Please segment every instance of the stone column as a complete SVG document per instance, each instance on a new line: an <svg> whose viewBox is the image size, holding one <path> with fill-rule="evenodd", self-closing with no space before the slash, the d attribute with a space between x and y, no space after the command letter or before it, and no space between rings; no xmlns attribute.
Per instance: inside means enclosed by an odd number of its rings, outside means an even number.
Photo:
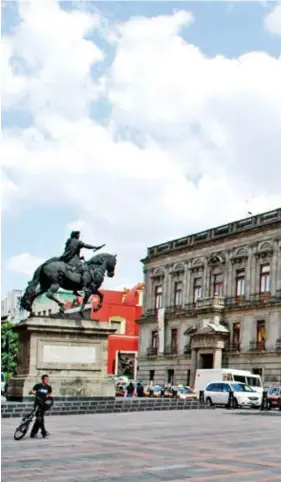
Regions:
<svg viewBox="0 0 281 482"><path fill-rule="evenodd" d="M172 273L173 269L173 267L169 265L165 265L165 277L163 281L163 286L164 306L166 307L170 306L174 303L172 301L173 287L173 281L174 281Z"/></svg>
<svg viewBox="0 0 281 482"><path fill-rule="evenodd" d="M150 310L150 302L151 286L151 282L149 270L146 267L143 268L144 279L144 283L143 300L143 310L144 314L149 308Z"/></svg>
<svg viewBox="0 0 281 482"><path fill-rule="evenodd" d="M234 274L234 266L230 258L230 254L228 257L226 269L225 274L226 272L226 279L227 281L225 287L225 291L224 296L227 297L233 297L235 294L233 287L234 288L235 279Z"/></svg>
<svg viewBox="0 0 281 482"><path fill-rule="evenodd" d="M195 274L194 273L190 268L188 271L188 303L193 303L193 286ZM198 276L200 276L199 273Z"/></svg>
<svg viewBox="0 0 281 482"><path fill-rule="evenodd" d="M216 369L220 369L222 365L222 349L216 349L214 352L213 368Z"/></svg>
<svg viewBox="0 0 281 482"><path fill-rule="evenodd" d="M256 249L256 245L251 245L250 248L250 254L248 266L249 282L248 294L246 288L246 294L250 295L256 293L257 289L256 279L257 265L257 260L255 255Z"/></svg>
<svg viewBox="0 0 281 482"><path fill-rule="evenodd" d="M275 296L276 294L278 279L278 258L279 240L275 238L273 245L273 256L271 262L271 287L270 285L271 296Z"/></svg>
<svg viewBox="0 0 281 482"><path fill-rule="evenodd" d="M189 266L189 262L185 262L184 267L183 287L183 305L186 304L190 303L189 298L190 300L190 288L191 280Z"/></svg>
<svg viewBox="0 0 281 482"><path fill-rule="evenodd" d="M198 364L198 349L194 348L196 349L192 349L191 356L190 376L190 380L191 386L194 386L195 381L195 377Z"/></svg>
<svg viewBox="0 0 281 482"><path fill-rule="evenodd" d="M275 242L277 242L277 252L276 269L276 290L281 290L281 239L279 239Z"/></svg>
<svg viewBox="0 0 281 482"><path fill-rule="evenodd" d="M205 258L204 263L204 273L203 286L203 290L202 297L206 298L207 297L211 296L210 287L210 269L209 267L207 258Z"/></svg>

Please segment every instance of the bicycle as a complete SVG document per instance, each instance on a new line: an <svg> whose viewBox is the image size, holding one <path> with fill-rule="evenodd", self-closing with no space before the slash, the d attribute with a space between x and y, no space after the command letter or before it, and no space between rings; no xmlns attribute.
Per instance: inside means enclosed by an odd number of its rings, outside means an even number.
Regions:
<svg viewBox="0 0 281 482"><path fill-rule="evenodd" d="M14 439L18 441L19 440L20 440L27 434L29 427L33 420L36 416L39 408L39 404L36 404L30 413L26 414L22 419L22 421L18 427L16 429L14 433ZM51 408L53 404L53 400L54 399L50 398L44 402L44 412L45 412Z"/></svg>

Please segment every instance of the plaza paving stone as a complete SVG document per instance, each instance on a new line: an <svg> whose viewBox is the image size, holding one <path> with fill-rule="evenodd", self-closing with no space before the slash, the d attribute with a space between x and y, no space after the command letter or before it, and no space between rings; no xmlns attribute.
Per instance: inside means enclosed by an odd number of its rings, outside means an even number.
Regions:
<svg viewBox="0 0 281 482"><path fill-rule="evenodd" d="M83 482L179 482L193 480L197 482L268 482L281 481L281 416L267 413L218 410L195 410L193 411L149 412L96 415L87 415L47 417L46 422L47 428L51 433L50 438L30 439L27 435L22 441L14 441L13 433L20 419L2 419L2 482L16 481L21 482L32 480L40 481Z"/></svg>

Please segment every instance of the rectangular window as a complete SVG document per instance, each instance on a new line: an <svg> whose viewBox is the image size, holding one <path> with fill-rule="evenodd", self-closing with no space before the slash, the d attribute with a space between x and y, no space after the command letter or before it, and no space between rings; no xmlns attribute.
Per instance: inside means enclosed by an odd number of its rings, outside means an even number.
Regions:
<svg viewBox="0 0 281 482"><path fill-rule="evenodd" d="M189 386L190 384L190 369L187 370L186 379L186 385Z"/></svg>
<svg viewBox="0 0 281 482"><path fill-rule="evenodd" d="M245 269L240 269L236 271L236 289L235 296L237 297L244 296L245 294Z"/></svg>
<svg viewBox="0 0 281 482"><path fill-rule="evenodd" d="M235 349L239 349L240 347L240 322L238 322L233 324L232 342L234 350Z"/></svg>
<svg viewBox="0 0 281 482"><path fill-rule="evenodd" d="M155 372L155 370L150 370L149 373L149 380L150 382L154 382Z"/></svg>
<svg viewBox="0 0 281 482"><path fill-rule="evenodd" d="M152 331L151 346L153 351L154 350L157 354L158 346L158 331L156 330L154 331Z"/></svg>
<svg viewBox="0 0 281 482"><path fill-rule="evenodd" d="M198 300L197 299L202 297L202 278L196 278L194 279L193 290L193 301L194 303Z"/></svg>
<svg viewBox="0 0 281 482"><path fill-rule="evenodd" d="M163 289L162 285L159 285L155 287L155 309L159 309L162 308L163 304Z"/></svg>
<svg viewBox="0 0 281 482"><path fill-rule="evenodd" d="M213 292L214 296L223 296L223 274L221 273L219 274L215 274L213 280Z"/></svg>
<svg viewBox="0 0 281 482"><path fill-rule="evenodd" d="M257 321L257 349L262 351L263 350L265 349L265 322L264 320L261 320Z"/></svg>
<svg viewBox="0 0 281 482"><path fill-rule="evenodd" d="M173 385L174 385L174 369L168 369L167 372L167 383Z"/></svg>
<svg viewBox="0 0 281 482"><path fill-rule="evenodd" d="M174 285L174 305L177 306L181 306L182 304L183 285L182 281L176 281Z"/></svg>
<svg viewBox="0 0 281 482"><path fill-rule="evenodd" d="M178 329L171 329L171 353L177 353L178 335Z"/></svg>
<svg viewBox="0 0 281 482"><path fill-rule="evenodd" d="M265 264L261 266L260 271L260 293L265 293L270 291L270 266L269 264Z"/></svg>

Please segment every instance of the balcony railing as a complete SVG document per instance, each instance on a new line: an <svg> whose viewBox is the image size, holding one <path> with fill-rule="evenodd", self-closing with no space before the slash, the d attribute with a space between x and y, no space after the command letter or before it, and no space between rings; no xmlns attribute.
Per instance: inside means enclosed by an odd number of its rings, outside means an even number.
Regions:
<svg viewBox="0 0 281 482"><path fill-rule="evenodd" d="M235 297L229 297L225 298L225 305L228 309L229 308L233 306L237 307L239 306L243 306L249 302L249 300L247 300L246 301L245 296L237 296Z"/></svg>
<svg viewBox="0 0 281 482"><path fill-rule="evenodd" d="M181 314L185 313L183 312L185 311L183 306L181 305L171 305L166 308L165 313L166 315L170 315L177 314L175 315Z"/></svg>
<svg viewBox="0 0 281 482"><path fill-rule="evenodd" d="M165 347L164 351L164 355L177 355L178 353L178 347L176 346L169 346Z"/></svg>
<svg viewBox="0 0 281 482"><path fill-rule="evenodd" d="M265 292L263 293L259 293L251 294L250 297L250 301L258 304L269 303L270 301L273 297L272 297L270 292Z"/></svg>
<svg viewBox="0 0 281 482"><path fill-rule="evenodd" d="M155 309L150 309L146 311L146 315L147 317L152 316L156 316L157 310Z"/></svg>
<svg viewBox="0 0 281 482"><path fill-rule="evenodd" d="M227 353L238 354L244 353L245 354L251 354L274 353L281 353L281 339L278 339L275 344L273 342L272 344L266 341L256 342L258 341L253 341L248 345L243 345L239 343L232 343L227 345L225 349Z"/></svg>
<svg viewBox="0 0 281 482"><path fill-rule="evenodd" d="M215 308L216 309L223 309L225 306L225 298L220 296L215 295L215 296L210 297L198 298L196 302L196 310L207 309Z"/></svg>
<svg viewBox="0 0 281 482"><path fill-rule="evenodd" d="M224 308L231 309L243 309L253 306L261 306L266 304L270 305L279 304L281 303L281 290L277 290L275 295L273 296L269 293L259 293L251 294L248 299L244 296L228 297L215 296L198 298L196 302L187 303L182 306L171 305L166 307L165 312L165 316L182 315L194 314L196 312L202 310L214 309L223 310ZM150 309L143 313L141 319L143 319L157 316L157 309Z"/></svg>
<svg viewBox="0 0 281 482"><path fill-rule="evenodd" d="M266 350L266 341L264 340L262 341L254 341L250 342L249 349L250 351L259 352L265 352Z"/></svg>
<svg viewBox="0 0 281 482"><path fill-rule="evenodd" d="M147 355L150 356L157 356L158 352L158 347L151 346L147 348Z"/></svg>
<svg viewBox="0 0 281 482"><path fill-rule="evenodd" d="M239 353L241 350L240 342L236 343L229 344L226 348L227 353L228 352Z"/></svg>
<svg viewBox="0 0 281 482"><path fill-rule="evenodd" d="M191 355L191 346L192 345L188 344L184 346L184 355Z"/></svg>

